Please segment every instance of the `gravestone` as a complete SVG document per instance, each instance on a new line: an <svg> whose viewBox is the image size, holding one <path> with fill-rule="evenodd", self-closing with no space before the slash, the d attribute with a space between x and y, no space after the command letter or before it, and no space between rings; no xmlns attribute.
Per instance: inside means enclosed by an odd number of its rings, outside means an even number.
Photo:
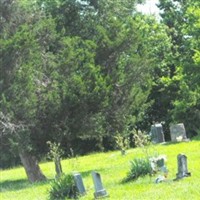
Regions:
<svg viewBox="0 0 200 200"><path fill-rule="evenodd" d="M178 154L177 158L178 166L178 173L176 175L176 179L180 179L186 177L191 176L191 174L192 173L188 172L187 163L187 156L186 156L183 154Z"/></svg>
<svg viewBox="0 0 200 200"><path fill-rule="evenodd" d="M168 172L168 170L165 164L165 160L166 160L165 156L160 156L158 157L154 157L149 159L150 161L150 163L153 173L161 172L164 176L166 179Z"/></svg>
<svg viewBox="0 0 200 200"><path fill-rule="evenodd" d="M75 183L77 190L80 195L85 195L86 193L86 192L83 182L81 175L78 173L74 174L73 173Z"/></svg>
<svg viewBox="0 0 200 200"><path fill-rule="evenodd" d="M161 159L157 159L156 163L159 168L163 167L165 164L164 158L159 158Z"/></svg>
<svg viewBox="0 0 200 200"><path fill-rule="evenodd" d="M183 123L178 123L180 124L175 124L170 126L170 131L171 141L177 142L175 141L187 141L187 138L185 128Z"/></svg>
<svg viewBox="0 0 200 200"><path fill-rule="evenodd" d="M100 174L94 171L93 170L92 175L93 181L95 189L94 196L95 198L104 197L108 196L107 192L104 188L102 183Z"/></svg>
<svg viewBox="0 0 200 200"><path fill-rule="evenodd" d="M151 133L152 142L157 143L161 143L165 142L163 130L162 124L158 123L157 123L151 126L151 128L150 135Z"/></svg>
<svg viewBox="0 0 200 200"><path fill-rule="evenodd" d="M161 159L158 159L156 163L159 170L163 173L164 173L165 176L167 176L168 171L166 165L165 166L165 162L164 158L159 158Z"/></svg>
<svg viewBox="0 0 200 200"><path fill-rule="evenodd" d="M162 173L156 178L155 183L159 183L167 181L168 171L168 170L165 164L166 158L165 156L158 156L160 157L156 157L150 158L150 161L151 167L153 171L153 173L158 173L156 172Z"/></svg>

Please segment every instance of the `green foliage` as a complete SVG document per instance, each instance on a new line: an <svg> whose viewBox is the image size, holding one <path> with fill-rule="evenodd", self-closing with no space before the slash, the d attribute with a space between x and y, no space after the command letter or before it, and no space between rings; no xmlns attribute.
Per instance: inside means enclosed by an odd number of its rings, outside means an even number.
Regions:
<svg viewBox="0 0 200 200"><path fill-rule="evenodd" d="M11 116L11 122L17 126L22 124L28 129L24 132L21 128L10 136L10 141L12 141L18 145L17 150L24 149L28 150L32 149L34 145L31 137L35 134L34 128L38 121L38 115L40 111L40 104L43 103L42 99L43 93L41 91L44 87L41 86L44 71L42 66L44 53L42 53L45 47L41 42L41 39L44 43L48 40L48 36L43 37L44 29L48 32L47 27L41 25L49 24L48 28L52 29L53 25L53 21L44 19L41 13L37 15L27 15L26 7L21 6L20 2L14 2L12 5L11 1L9 6L11 10L14 9L13 13L9 13L11 22L16 18L15 27L12 27L12 23L8 23L6 28L2 30L3 37L1 37L0 42L2 49L2 60L0 68L1 74L0 80L1 84L0 90L1 90L0 102L1 110ZM33 13L38 11L34 6ZM12 15L16 14L18 17ZM24 15L22 16L19 11Z"/></svg>
<svg viewBox="0 0 200 200"><path fill-rule="evenodd" d="M55 166L56 176L58 177L62 175L62 169L61 162L61 158L64 152L63 151L60 147L60 143L58 143L58 144L54 142L55 143L53 143L49 141L47 143L49 146L49 151L47 155L47 157L53 160L55 164Z"/></svg>
<svg viewBox="0 0 200 200"><path fill-rule="evenodd" d="M2 153L0 155L0 169L12 168L12 167L20 165L20 162L19 155L16 154L18 153L14 153L12 149L7 145L9 142L7 137L5 136L3 137L1 137L1 143L0 150Z"/></svg>
<svg viewBox="0 0 200 200"><path fill-rule="evenodd" d="M47 155L48 158L54 160L54 161L58 159L59 158L61 158L64 152L63 151L60 147L60 143L56 144L58 143L47 141L47 143L49 146L49 151Z"/></svg>
<svg viewBox="0 0 200 200"><path fill-rule="evenodd" d="M150 136L146 134L147 133L140 131L142 130L137 130L139 131L134 131L133 136L134 142L136 146L136 147L140 147L144 148L146 146L150 145Z"/></svg>
<svg viewBox="0 0 200 200"><path fill-rule="evenodd" d="M136 158L132 160L131 163L130 171L128 172L127 176L123 181L123 182L127 182L135 180L139 178L140 177L146 176L147 175L151 175L152 173L152 169L148 158Z"/></svg>
<svg viewBox="0 0 200 200"><path fill-rule="evenodd" d="M130 146L130 142L128 137L123 137L119 134L118 134L113 138L115 138L115 142L116 142L118 148L123 152L125 152L125 150L127 150Z"/></svg>
<svg viewBox="0 0 200 200"><path fill-rule="evenodd" d="M199 128L199 58L199 1L182 1L160 0L159 7L163 10L161 22L157 22L152 16L144 16L136 12L136 4L144 1L136 0L115 1L107 0L84 1L60 0L40 0L32 1L24 0L0 2L1 11L0 40L2 62L0 66L0 108L3 113L8 113L11 117L11 121L15 124L23 124L27 126L27 131L21 131L4 139L9 146L11 142L17 151L25 147L41 157L48 152L46 141L54 141L64 148L65 156L71 147L79 153L94 150L115 149L115 133L120 133L121 140L134 128L148 130L152 121L166 121L168 125L171 120L184 122L193 135ZM185 116L186 113L190 116L186 120ZM121 148L125 148L119 140ZM87 147L86 151L85 144L91 143ZM105 140L110 145L105 146Z"/></svg>
<svg viewBox="0 0 200 200"><path fill-rule="evenodd" d="M63 200L67 198L68 199L75 199L77 196L77 190L74 181L73 175L71 174L66 174L68 175L63 174L62 176L55 180L51 182L49 193L49 199L52 200Z"/></svg>
<svg viewBox="0 0 200 200"><path fill-rule="evenodd" d="M147 19L147 25L142 27L147 29L149 24L154 34L149 36L147 41L154 47L149 50L149 55L152 56L153 60L154 69L152 74L153 78L152 88L147 101L150 103L150 107L146 111L144 119L151 123L149 125L154 121L165 121L166 127L169 126L170 122L183 122L187 128L190 137L197 132L198 125L192 122L199 120L199 79L199 68L197 63L198 57L199 41L198 37L199 11L199 1L182 1L160 0L158 6L161 11L161 20L159 24L156 24L149 16ZM139 123L140 127L145 127L143 123ZM170 139L169 134L167 134L165 138ZM186 119L186 112L190 117ZM165 132L170 132L167 128Z"/></svg>
<svg viewBox="0 0 200 200"><path fill-rule="evenodd" d="M14 121L20 121L33 127L29 129L29 146L40 153L47 151L46 141L51 140L58 142L67 141L64 145L68 150L76 140L97 140L96 148L103 149L103 137L113 136L115 132L125 133L134 123L132 119L136 112L140 114L148 106L144 106L150 87L150 79L149 72L151 68L148 64L147 54L140 28L140 18L136 21L132 17L137 1L133 0L128 0L124 2L117 2L115 10L113 1L98 1L97 5L91 2L73 1L57 1L39 0L31 3L27 1L19 1L14 4L9 4L9 8L16 10L15 14L21 19L17 22L15 28L11 31L12 24L8 24L2 31L2 36L8 40L0 40L3 60L1 70L3 75L0 81L3 85L2 96L0 100L1 106L8 113L12 112ZM19 10L25 11L26 19L20 14ZM14 20L14 16L10 10L10 21ZM34 8L31 12L29 7ZM39 142L37 137L42 138ZM32 13L27 15L28 11ZM16 142L20 144L21 140Z"/></svg>
<svg viewBox="0 0 200 200"><path fill-rule="evenodd" d="M175 122L183 122L187 128L188 136L190 137L196 134L199 127L195 122L199 120L199 69L197 61L199 45L198 33L199 15L199 1L172 1L160 0L160 7L164 12L160 15L163 17L163 21L168 27L168 33L171 37L172 43L173 44L172 51L173 52L172 61L174 63L173 72L173 76L170 82L174 85L178 85L177 91L174 97L171 101L172 106L169 113L172 117L171 116L171 120ZM187 118L185 117L187 114Z"/></svg>
<svg viewBox="0 0 200 200"><path fill-rule="evenodd" d="M151 155L150 149L151 151L150 143L151 145L151 140L150 136L146 133L141 131L142 130L139 130L135 131L137 130L133 131L133 140L136 147L141 147L142 150L147 160L148 159L149 159Z"/></svg>
<svg viewBox="0 0 200 200"><path fill-rule="evenodd" d="M65 90L61 91L63 102L62 107L66 114L61 113L61 117L60 121L68 119L73 119L72 123L71 120L63 122L69 125L68 129L71 135L81 137L81 139L95 138L100 143L103 136L114 135L114 132L125 132L128 128L134 111L139 113L143 111L144 103L148 94L150 86L150 81L149 72L151 69L148 64L145 48L139 29L140 25L132 18L132 14L135 9L135 5L137 1L131 0L122 2L118 2L113 5L113 1L96 1L97 5L91 1L82 2L72 1L51 1L53 2L39 0L39 4L44 6L45 11L55 17L58 31L62 29L64 36L71 36L70 38L64 37L61 43L63 47L59 53L60 72L59 73L59 86ZM79 129L73 122L79 121ZM137 105L133 103L137 101Z"/></svg>
<svg viewBox="0 0 200 200"><path fill-rule="evenodd" d="M140 130L136 131L137 130L133 131L133 137L134 143L136 147L140 147L144 153L145 157L146 158L136 158L131 161L131 168L127 175L127 176L123 181L123 182L127 182L138 179L140 177L142 177L146 175L151 175L153 172L150 162L150 147L149 147L151 142L150 140L150 136Z"/></svg>

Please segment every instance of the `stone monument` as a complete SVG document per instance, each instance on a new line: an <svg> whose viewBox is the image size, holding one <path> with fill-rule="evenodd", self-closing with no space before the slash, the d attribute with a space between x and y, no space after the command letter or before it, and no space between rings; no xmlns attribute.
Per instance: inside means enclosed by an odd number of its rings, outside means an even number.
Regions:
<svg viewBox="0 0 200 200"><path fill-rule="evenodd" d="M170 131L171 141L175 142L180 141L188 141L186 134L185 128L183 123L178 123L180 124L174 124L170 126Z"/></svg>
<svg viewBox="0 0 200 200"><path fill-rule="evenodd" d="M161 123L155 123L155 124L151 126L151 130L150 132L153 144L154 143L161 143L165 142L164 134L163 132L163 128Z"/></svg>
<svg viewBox="0 0 200 200"><path fill-rule="evenodd" d="M192 173L188 172L187 163L187 156L183 154L178 154L177 158L178 168L178 173L176 175L176 179L180 179L186 177L191 176L191 174Z"/></svg>
<svg viewBox="0 0 200 200"><path fill-rule="evenodd" d="M82 178L80 174L81 173L77 173L73 174L74 179L77 190L80 195L85 195L86 193L86 192L83 182Z"/></svg>
<svg viewBox="0 0 200 200"><path fill-rule="evenodd" d="M102 183L100 174L94 171L93 170L92 175L93 181L95 189L94 197L97 198L101 197L105 197L108 196L107 192L104 188Z"/></svg>

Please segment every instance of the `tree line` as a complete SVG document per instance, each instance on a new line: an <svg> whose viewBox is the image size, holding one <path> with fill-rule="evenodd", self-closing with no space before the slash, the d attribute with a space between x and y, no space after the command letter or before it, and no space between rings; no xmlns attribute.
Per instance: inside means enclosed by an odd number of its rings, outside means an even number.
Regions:
<svg viewBox="0 0 200 200"><path fill-rule="evenodd" d="M119 134L124 137L131 137L135 130L149 131L151 124L156 121L164 121L167 128L172 123L183 122L190 137L199 133L200 105L200 44L199 35L200 13L200 4L198 0L160 0L158 6L161 12L161 19L157 20L154 16L144 15L136 10L136 5L145 1L137 0L126 0L122 1L102 0L37 0L33 1L23 0L0 0L0 37L1 54L0 71L0 99L1 167L9 167L18 163L20 158L29 178L32 182L45 179L37 164L37 160L43 157L48 151L47 141L60 143L66 155L71 147L77 155L98 150L110 150L116 148L115 136ZM32 169L31 175L28 169Z"/></svg>

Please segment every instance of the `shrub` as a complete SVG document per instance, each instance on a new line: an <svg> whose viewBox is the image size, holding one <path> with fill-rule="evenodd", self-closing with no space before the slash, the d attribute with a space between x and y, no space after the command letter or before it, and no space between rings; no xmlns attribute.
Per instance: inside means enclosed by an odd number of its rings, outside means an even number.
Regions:
<svg viewBox="0 0 200 200"><path fill-rule="evenodd" d="M152 169L148 158L136 158L132 161L131 162L131 167L130 171L127 175L127 176L123 181L123 182L127 182L130 181L135 180L140 177L142 177L148 174L151 175L152 171Z"/></svg>
<svg viewBox="0 0 200 200"><path fill-rule="evenodd" d="M142 147L149 146L150 144L150 136L143 132L139 130L138 131L134 131L134 135L133 136L134 142L137 148L138 147Z"/></svg>
<svg viewBox="0 0 200 200"><path fill-rule="evenodd" d="M63 174L57 179L51 182L51 186L49 192L49 199L52 200L63 200L67 198L70 199L77 198L77 190L75 184L74 179L72 174L68 174L68 175Z"/></svg>
<svg viewBox="0 0 200 200"><path fill-rule="evenodd" d="M61 159L61 155L62 156L64 152L63 151L60 147L60 143L55 143L55 142L53 143L49 141L47 141L47 143L49 146L49 151L47 155L48 158L53 160L55 164L56 177L60 177L62 173Z"/></svg>
<svg viewBox="0 0 200 200"><path fill-rule="evenodd" d="M128 137L123 137L119 134L118 134L113 138L115 138L115 142L116 142L118 148L121 150L123 156L125 153L126 149L130 148L129 147L129 144L130 142Z"/></svg>

